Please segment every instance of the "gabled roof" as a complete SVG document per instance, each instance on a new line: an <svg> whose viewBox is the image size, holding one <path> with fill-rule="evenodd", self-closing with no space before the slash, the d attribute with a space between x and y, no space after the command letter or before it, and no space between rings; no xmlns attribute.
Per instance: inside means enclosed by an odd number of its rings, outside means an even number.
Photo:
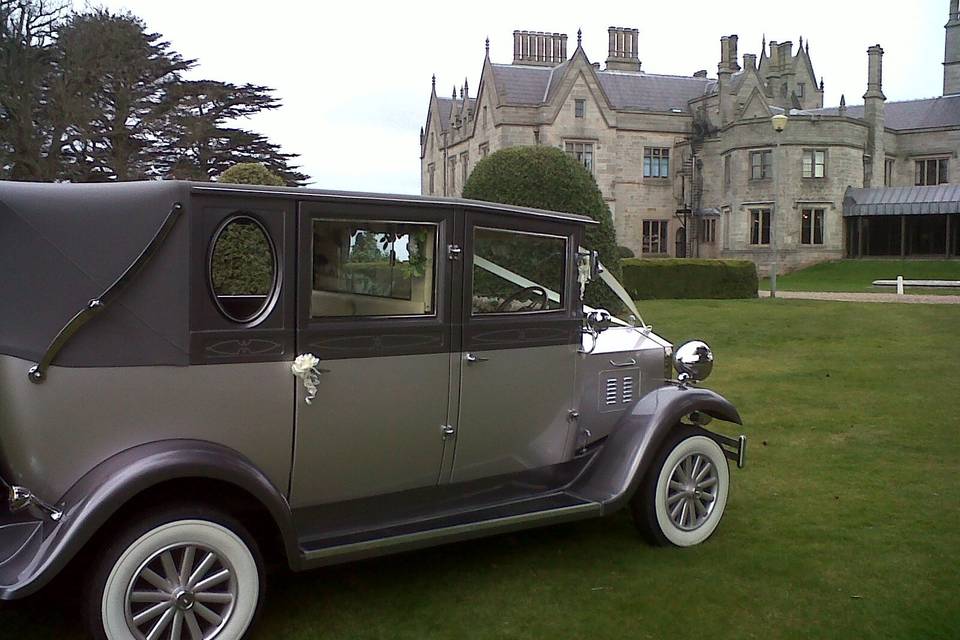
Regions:
<svg viewBox="0 0 960 640"><path fill-rule="evenodd" d="M893 187L871 188L848 188L844 196L843 216L884 215L908 215L953 214L960 213L960 184L942 184L933 186Z"/></svg>
<svg viewBox="0 0 960 640"><path fill-rule="evenodd" d="M911 130L944 127L960 126L960 95L952 95L933 98L896 102L886 102L884 108L885 127L896 130ZM864 105L847 106L847 116L855 118L864 118ZM839 115L839 107L809 110L810 113L829 115Z"/></svg>
<svg viewBox="0 0 960 640"><path fill-rule="evenodd" d="M712 79L683 76L647 74L642 72L602 71L598 70L596 74L603 92L614 109L627 110L670 111L677 108L689 113L688 102L709 92L716 82ZM554 96L569 66L571 60L553 68L506 64L491 64L497 89L502 101L509 105L540 105L549 102Z"/></svg>

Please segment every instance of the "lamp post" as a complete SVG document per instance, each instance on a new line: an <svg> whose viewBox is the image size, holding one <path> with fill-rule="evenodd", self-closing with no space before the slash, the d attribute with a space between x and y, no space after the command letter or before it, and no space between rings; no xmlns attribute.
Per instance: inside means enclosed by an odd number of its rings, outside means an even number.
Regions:
<svg viewBox="0 0 960 640"><path fill-rule="evenodd" d="M770 241L773 258L770 270L770 297L775 299L777 289L776 280L778 268L778 254L776 226L776 219L779 214L780 184L781 179L780 174L787 164L781 161L781 135L787 125L789 118L784 114L777 114L771 117L771 122L776 135L776 159L774 181L775 190L773 208L770 221ZM762 219L761 221L761 235L762 233Z"/></svg>

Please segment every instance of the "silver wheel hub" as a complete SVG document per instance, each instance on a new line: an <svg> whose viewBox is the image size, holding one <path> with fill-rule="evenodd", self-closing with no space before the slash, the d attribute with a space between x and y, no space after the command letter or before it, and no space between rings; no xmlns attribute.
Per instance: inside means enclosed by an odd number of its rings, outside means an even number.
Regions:
<svg viewBox="0 0 960 640"><path fill-rule="evenodd" d="M141 565L127 589L125 612L128 628L137 640L211 640L217 636L230 619L237 597L237 581L235 571L228 561L214 550L198 545L183 544L166 548L157 552Z"/></svg>
<svg viewBox="0 0 960 640"><path fill-rule="evenodd" d="M698 453L692 453L679 461L671 472L666 489L666 506L671 522L678 528L685 531L691 531L700 527L710 518L713 512L719 487L719 477L716 468L706 455Z"/></svg>

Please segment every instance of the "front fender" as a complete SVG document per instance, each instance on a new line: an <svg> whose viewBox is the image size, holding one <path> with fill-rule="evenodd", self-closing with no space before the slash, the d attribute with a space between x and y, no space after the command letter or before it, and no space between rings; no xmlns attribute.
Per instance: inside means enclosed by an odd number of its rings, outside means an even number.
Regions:
<svg viewBox="0 0 960 640"><path fill-rule="evenodd" d="M702 412L720 420L742 424L741 417L733 405L719 394L707 389L672 385L657 388L644 396L619 421L590 465L570 489L585 498L603 504L605 514L619 509L631 497L652 463L667 433L687 415L695 411Z"/></svg>
<svg viewBox="0 0 960 640"><path fill-rule="evenodd" d="M42 543L25 546L19 553L28 557L13 557L0 564L0 600L9 600L30 595L49 582L117 511L139 493L165 481L189 478L215 479L234 485L250 494L268 510L281 532L289 559L298 557L290 508L285 497L253 463L234 450L208 442L192 440L168 440L141 445L112 456L84 475L67 493L57 506L63 513L60 521L43 523Z"/></svg>

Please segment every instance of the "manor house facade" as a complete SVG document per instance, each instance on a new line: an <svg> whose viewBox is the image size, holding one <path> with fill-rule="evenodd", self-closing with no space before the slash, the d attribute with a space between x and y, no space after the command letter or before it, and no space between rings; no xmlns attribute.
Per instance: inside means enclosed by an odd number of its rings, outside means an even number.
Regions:
<svg viewBox="0 0 960 640"><path fill-rule="evenodd" d="M637 29L612 26L608 32L608 54L603 66L587 57L579 32L570 56L565 34L523 31L513 33L513 62L493 63L488 44L475 97L465 83L449 97L439 97L434 79L425 125L421 131L421 193L459 197L472 168L492 151L516 145L552 145L577 158L593 174L613 216L618 242L639 255L748 258L766 272L776 248L781 271L828 259L869 255L957 255L960 245L960 13L957 0L949 0L942 97L900 102L887 101L882 90L882 48L876 44L867 50L867 81L862 105L823 108L824 81L815 74L808 42L764 42L759 54L738 55L738 36L722 36L716 77L702 70L686 76L652 74L642 70ZM772 115L787 114L788 124L780 134L771 126Z"/></svg>

